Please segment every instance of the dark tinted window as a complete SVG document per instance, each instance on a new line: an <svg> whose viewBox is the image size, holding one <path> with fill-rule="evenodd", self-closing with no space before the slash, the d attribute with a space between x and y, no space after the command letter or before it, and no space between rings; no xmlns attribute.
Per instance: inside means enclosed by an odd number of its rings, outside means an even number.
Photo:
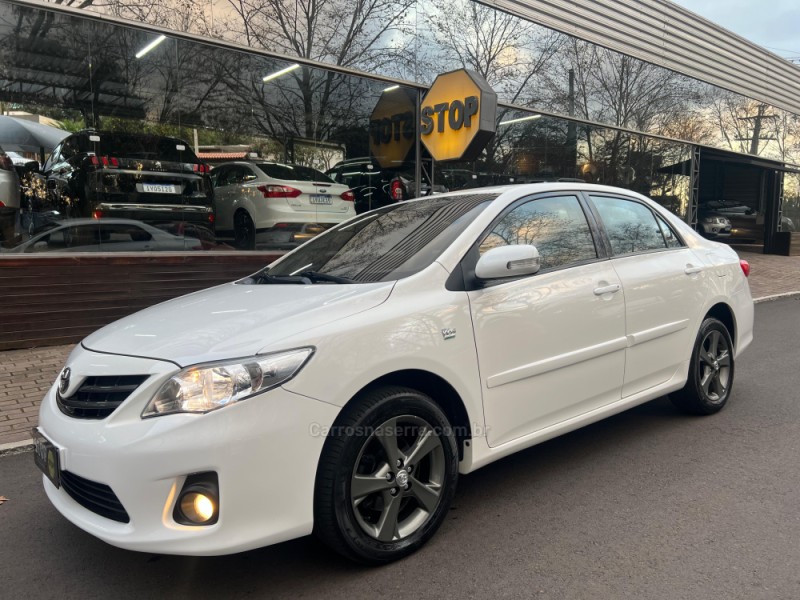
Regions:
<svg viewBox="0 0 800 600"><path fill-rule="evenodd" d="M481 243L480 250L481 254L492 248L505 245L532 244L539 250L542 269L554 268L597 258L596 249L586 217L576 197L572 196L536 199L517 207L503 217Z"/></svg>
<svg viewBox="0 0 800 600"><path fill-rule="evenodd" d="M298 165L291 165L276 163L258 163L257 165L269 178L292 181L312 181L317 182L334 183L330 177L315 169Z"/></svg>
<svg viewBox="0 0 800 600"><path fill-rule="evenodd" d="M496 195L492 194L475 194L467 196L432 198L424 201L393 204L336 227L323 235L312 240L268 271L269 275L288 275L307 270L313 270L363 282L389 281L409 276L427 267L455 240Z"/></svg>
<svg viewBox="0 0 800 600"><path fill-rule="evenodd" d="M644 205L634 201L608 197L592 196L594 202L604 224L611 243L613 254L620 255L658 249L663 249L667 247L665 239L652 211Z"/></svg>
<svg viewBox="0 0 800 600"><path fill-rule="evenodd" d="M101 138L99 142L91 142L87 136L82 139L82 151L89 151L101 156L110 156L122 158L188 163L200 163L199 159L185 142L172 138L167 138L159 136L101 133L89 135L96 135Z"/></svg>

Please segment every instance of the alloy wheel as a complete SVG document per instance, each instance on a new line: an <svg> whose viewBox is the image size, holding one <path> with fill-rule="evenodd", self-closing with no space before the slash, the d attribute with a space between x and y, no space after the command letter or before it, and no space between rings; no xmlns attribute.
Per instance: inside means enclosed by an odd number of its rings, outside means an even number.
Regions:
<svg viewBox="0 0 800 600"><path fill-rule="evenodd" d="M706 334L701 343L698 354L698 373L700 386L709 401L713 403L719 402L725 398L730 383L731 367L731 361L730 348L725 338L720 331L712 330Z"/></svg>
<svg viewBox="0 0 800 600"><path fill-rule="evenodd" d="M392 542L408 537L424 525L439 505L446 476L446 461L441 439L432 425L418 416L404 415L391 418L375 429L363 444L355 464L350 483L350 501L357 523L367 535L381 542Z"/></svg>

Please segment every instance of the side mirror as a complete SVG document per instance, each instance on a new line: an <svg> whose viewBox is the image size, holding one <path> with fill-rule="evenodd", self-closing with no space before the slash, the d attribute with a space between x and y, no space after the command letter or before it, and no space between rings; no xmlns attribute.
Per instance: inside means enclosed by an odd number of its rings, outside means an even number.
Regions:
<svg viewBox="0 0 800 600"><path fill-rule="evenodd" d="M494 248L482 255L478 261L475 270L475 274L478 279L487 280L522 276L533 274L539 271L541 265L539 253L534 245L508 245Z"/></svg>

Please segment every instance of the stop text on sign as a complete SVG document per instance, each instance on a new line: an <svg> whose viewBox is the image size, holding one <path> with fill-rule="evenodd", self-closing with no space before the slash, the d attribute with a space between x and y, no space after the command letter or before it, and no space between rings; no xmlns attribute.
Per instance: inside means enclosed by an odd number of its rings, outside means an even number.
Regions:
<svg viewBox="0 0 800 600"><path fill-rule="evenodd" d="M450 102L443 102L430 106L424 106L421 110L421 135L429 135L435 130L440 133L444 133L446 126L453 131L457 131L464 127L472 127L473 118L477 115L480 107L478 96L468 96L462 101L457 99Z"/></svg>

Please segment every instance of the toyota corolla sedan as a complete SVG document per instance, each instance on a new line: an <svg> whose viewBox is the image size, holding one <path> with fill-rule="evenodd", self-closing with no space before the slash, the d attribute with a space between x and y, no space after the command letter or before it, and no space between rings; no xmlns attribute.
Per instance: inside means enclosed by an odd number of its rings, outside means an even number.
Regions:
<svg viewBox="0 0 800 600"><path fill-rule="evenodd" d="M71 522L109 543L127 549L170 554L217 555L242 551L314 533L335 550L357 561L380 565L420 548L444 521L460 476L515 452L667 394L681 410L700 415L716 414L730 400L736 360L753 339L753 305L747 280L749 266L728 247L706 239L649 199L622 189L576 183L541 183L472 190L395 204L363 214L331 228L252 276L157 305L97 331L75 349L42 404L35 453L49 500Z"/></svg>

